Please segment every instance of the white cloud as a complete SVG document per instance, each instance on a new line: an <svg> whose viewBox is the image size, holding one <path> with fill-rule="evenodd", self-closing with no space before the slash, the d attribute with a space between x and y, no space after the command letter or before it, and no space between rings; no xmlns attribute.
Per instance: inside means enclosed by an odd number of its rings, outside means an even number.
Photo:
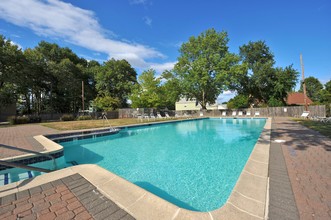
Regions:
<svg viewBox="0 0 331 220"><path fill-rule="evenodd" d="M150 17L146 16L144 17L143 18L143 19L146 25L151 26L152 24L152 19Z"/></svg>
<svg viewBox="0 0 331 220"><path fill-rule="evenodd" d="M169 70L169 71L173 69L176 63L177 62L166 62L168 63L158 64L151 64L150 67L151 68L155 70L156 72L161 73L165 71L165 70Z"/></svg>
<svg viewBox="0 0 331 220"><path fill-rule="evenodd" d="M227 91L222 91L224 92L220 94L217 99L217 102L220 103L226 102L232 98L236 96L236 92L235 91L225 90Z"/></svg>
<svg viewBox="0 0 331 220"><path fill-rule="evenodd" d="M26 27L33 30L37 35L62 39L76 45L92 50L96 52L105 53L111 58L128 60L133 67L144 68L151 66L146 60L154 58L165 58L165 55L155 49L148 46L131 42L126 42L114 39L114 35L109 31L102 28L97 19L93 11L82 9L71 4L56 0L7 0L0 3L0 18L21 27ZM142 0L136 0L131 3L140 4L148 1Z"/></svg>
<svg viewBox="0 0 331 220"><path fill-rule="evenodd" d="M133 4L140 4L145 5L147 2L147 0L131 0L130 3Z"/></svg>
<svg viewBox="0 0 331 220"><path fill-rule="evenodd" d="M13 41L10 41L10 44L15 45L19 48L17 49L23 49L23 47L19 44Z"/></svg>

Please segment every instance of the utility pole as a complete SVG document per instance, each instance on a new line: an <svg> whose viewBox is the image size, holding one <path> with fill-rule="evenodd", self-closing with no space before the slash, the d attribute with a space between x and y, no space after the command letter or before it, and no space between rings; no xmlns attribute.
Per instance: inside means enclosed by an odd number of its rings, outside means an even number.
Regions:
<svg viewBox="0 0 331 220"><path fill-rule="evenodd" d="M85 115L84 109L85 111L84 104L84 81L82 81L82 107L83 115Z"/></svg>
<svg viewBox="0 0 331 220"><path fill-rule="evenodd" d="M303 63L302 54L300 54L300 60L302 72L302 81L303 87L304 97L305 111L308 111L307 102L306 87L304 73L304 65Z"/></svg>

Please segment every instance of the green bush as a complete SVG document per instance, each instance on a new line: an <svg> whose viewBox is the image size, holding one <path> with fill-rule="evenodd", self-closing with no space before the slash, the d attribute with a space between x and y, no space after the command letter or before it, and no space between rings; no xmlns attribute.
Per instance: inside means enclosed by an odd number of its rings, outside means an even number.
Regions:
<svg viewBox="0 0 331 220"><path fill-rule="evenodd" d="M12 125L17 124L25 124L29 123L30 120L29 117L25 116L16 116L18 117L13 116L8 118L8 122Z"/></svg>
<svg viewBox="0 0 331 220"><path fill-rule="evenodd" d="M41 121L41 117L36 115L31 115L33 116L29 116L29 123L40 123Z"/></svg>
<svg viewBox="0 0 331 220"><path fill-rule="evenodd" d="M92 120L92 116L88 115L82 115L78 117L77 120Z"/></svg>
<svg viewBox="0 0 331 220"><path fill-rule="evenodd" d="M62 115L63 116L59 119L62 121L74 121L75 119L74 115L70 114L66 114Z"/></svg>

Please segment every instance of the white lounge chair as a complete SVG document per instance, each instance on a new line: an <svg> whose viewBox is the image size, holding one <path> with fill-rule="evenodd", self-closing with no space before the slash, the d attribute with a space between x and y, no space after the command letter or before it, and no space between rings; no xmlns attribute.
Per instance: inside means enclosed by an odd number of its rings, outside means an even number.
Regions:
<svg viewBox="0 0 331 220"><path fill-rule="evenodd" d="M156 119L155 115L153 114L155 113L150 113L150 118L152 119Z"/></svg>
<svg viewBox="0 0 331 220"><path fill-rule="evenodd" d="M200 117L203 117L204 116L203 112L200 112Z"/></svg>
<svg viewBox="0 0 331 220"><path fill-rule="evenodd" d="M157 118L165 118L163 117L162 117L160 113L157 113Z"/></svg>
<svg viewBox="0 0 331 220"><path fill-rule="evenodd" d="M254 116L260 116L260 112L258 111L256 111Z"/></svg>
<svg viewBox="0 0 331 220"><path fill-rule="evenodd" d="M223 117L226 117L226 111L223 111L222 114Z"/></svg>
<svg viewBox="0 0 331 220"><path fill-rule="evenodd" d="M310 113L309 111L304 111L301 116L301 117L306 118L308 118Z"/></svg>
<svg viewBox="0 0 331 220"><path fill-rule="evenodd" d="M167 118L171 118L168 113L165 113L165 117Z"/></svg>
<svg viewBox="0 0 331 220"><path fill-rule="evenodd" d="M232 113L232 116L236 116L237 114L236 110L235 112L234 110Z"/></svg>
<svg viewBox="0 0 331 220"><path fill-rule="evenodd" d="M184 117L191 117L191 115L186 113L186 111L183 116Z"/></svg>
<svg viewBox="0 0 331 220"><path fill-rule="evenodd" d="M250 117L251 116L251 112L249 111L247 111L246 114L246 116Z"/></svg>
<svg viewBox="0 0 331 220"><path fill-rule="evenodd" d="M238 114L238 116L243 116L243 112L241 111L239 111Z"/></svg>

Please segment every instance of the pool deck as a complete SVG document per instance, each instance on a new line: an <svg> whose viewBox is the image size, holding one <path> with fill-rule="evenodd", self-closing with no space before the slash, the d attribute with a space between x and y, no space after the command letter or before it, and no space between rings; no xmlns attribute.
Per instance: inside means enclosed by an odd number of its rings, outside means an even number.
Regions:
<svg viewBox="0 0 331 220"><path fill-rule="evenodd" d="M33 203L35 194L30 192L36 187L43 190L37 193L42 194L46 185L53 190L56 197L66 200L60 204L68 204L75 200L76 204L80 203L81 212L76 213L68 209L60 211L47 207L45 212L54 214L53 216L73 218L80 213L86 213L86 219L102 219L99 213L99 218L83 203L83 199L76 195L74 188L70 189L67 180L75 181L75 178L83 178L85 183L93 188L94 192L98 192L101 198L116 202L118 208L116 212L122 213L121 217L129 219L135 218L139 219L190 219L194 217L198 219L262 219L266 217L256 213L264 213L263 198L259 194L257 199L251 199L256 196L242 186L236 186L233 196L222 209L224 211L200 213L186 211L168 203L164 203L162 199L147 193L143 190L129 184L127 185L124 180L110 173L95 165L81 165L58 171L29 180L0 187L1 206L0 220L3 216L2 210L11 210L11 218L15 219L21 215L29 213L30 217L38 216L38 212L33 212L33 208L39 205ZM274 118L272 138L274 140L284 140L283 144L271 141L270 154L270 165L269 169L270 187L269 204L267 212L270 219L319 219L331 219L331 192L330 188L331 182L331 140L286 118ZM20 126L0 128L0 143L30 150L42 151L43 147L33 139L34 135L57 133L57 131L37 125ZM68 200L57 189L56 181L62 181L62 185L68 189L67 193L74 196ZM255 171L256 163L244 170L244 179ZM8 153L6 149L1 149L1 158L17 155L12 150ZM234 197L243 197L248 200L242 204L235 203ZM264 183L268 179L259 175L253 174L257 179L262 178ZM247 207L252 201L257 203L253 206ZM149 210L148 218L146 218L146 212L140 210ZM114 210L106 206L102 211L109 210ZM25 200L20 201L22 195L25 195ZM98 207L99 203L95 202L93 207ZM121 219L117 216L112 219ZM292 191L292 197L288 196ZM131 187L135 188L133 193Z"/></svg>

